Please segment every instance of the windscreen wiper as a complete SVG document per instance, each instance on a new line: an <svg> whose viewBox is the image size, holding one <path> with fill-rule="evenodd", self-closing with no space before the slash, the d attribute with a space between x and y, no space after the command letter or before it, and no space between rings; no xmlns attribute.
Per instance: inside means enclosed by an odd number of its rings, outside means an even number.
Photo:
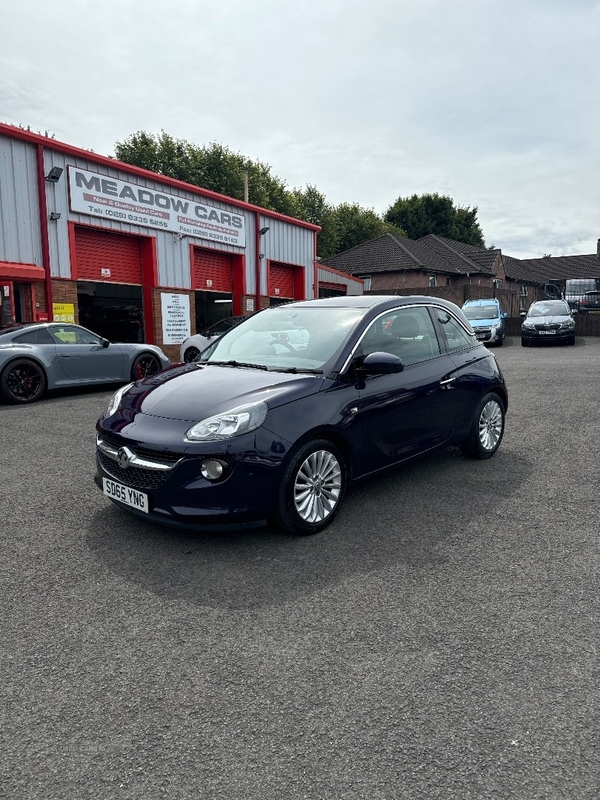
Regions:
<svg viewBox="0 0 600 800"><path fill-rule="evenodd" d="M196 362L205 365L228 366L239 368L251 368L265 370L269 369L263 365L251 363L239 362L234 360L224 361L207 361Z"/></svg>
<svg viewBox="0 0 600 800"><path fill-rule="evenodd" d="M286 368L281 368L277 367L272 369L275 371L285 373L300 374L304 373L313 374L323 374L323 370L319 369L303 368L292 367Z"/></svg>

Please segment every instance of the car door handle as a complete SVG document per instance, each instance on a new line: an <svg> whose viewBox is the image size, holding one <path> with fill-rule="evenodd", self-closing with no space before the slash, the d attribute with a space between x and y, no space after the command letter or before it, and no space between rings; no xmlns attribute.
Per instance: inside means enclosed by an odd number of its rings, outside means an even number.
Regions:
<svg viewBox="0 0 600 800"><path fill-rule="evenodd" d="M440 386L448 386L453 383L456 379L457 378L451 378L447 379L440 381Z"/></svg>

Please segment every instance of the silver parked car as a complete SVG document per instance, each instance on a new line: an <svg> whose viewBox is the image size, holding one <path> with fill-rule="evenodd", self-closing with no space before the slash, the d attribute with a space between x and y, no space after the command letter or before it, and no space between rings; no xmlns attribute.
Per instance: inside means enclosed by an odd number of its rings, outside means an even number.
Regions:
<svg viewBox="0 0 600 800"><path fill-rule="evenodd" d="M9 403L24 404L36 401L48 390L77 386L134 381L157 373L169 365L170 361L159 347L142 343L111 343L106 339L78 325L57 323L33 323L0 329L0 396Z"/></svg>
<svg viewBox="0 0 600 800"><path fill-rule="evenodd" d="M560 342L569 345L575 345L575 321L572 315L571 310L567 302L563 300L546 300L534 302L530 307L522 324L521 333L521 345L525 347L538 343L553 343Z"/></svg>
<svg viewBox="0 0 600 800"><path fill-rule="evenodd" d="M180 348L180 357L182 362L191 362L195 360L199 354L220 337L246 319L248 317L242 316L233 316L221 320L186 339L182 344Z"/></svg>

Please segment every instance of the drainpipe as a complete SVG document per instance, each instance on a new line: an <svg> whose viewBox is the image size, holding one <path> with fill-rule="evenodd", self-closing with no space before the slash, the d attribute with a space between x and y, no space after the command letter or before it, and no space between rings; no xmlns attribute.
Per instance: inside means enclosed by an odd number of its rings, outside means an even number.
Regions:
<svg viewBox="0 0 600 800"><path fill-rule="evenodd" d="M261 286L261 261L260 254L261 247L260 224L259 213L254 213L255 229L255 278L256 282L255 303L255 311L260 310Z"/></svg>
<svg viewBox="0 0 600 800"><path fill-rule="evenodd" d="M52 292L50 258L50 250L48 230L48 213L47 209L44 160L44 149L42 144L38 144L36 153L37 163L37 175L39 202L39 208L40 228L42 255L42 264L45 274L45 291L48 318L51 322L53 317L52 310Z"/></svg>

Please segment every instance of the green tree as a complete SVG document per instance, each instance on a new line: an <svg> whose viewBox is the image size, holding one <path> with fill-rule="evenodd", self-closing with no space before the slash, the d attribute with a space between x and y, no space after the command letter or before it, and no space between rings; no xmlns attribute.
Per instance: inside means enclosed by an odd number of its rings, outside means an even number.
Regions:
<svg viewBox="0 0 600 800"><path fill-rule="evenodd" d="M244 172L248 172L249 202L280 213L293 215L296 207L294 198L284 181L272 175L270 166L258 160L254 161L218 143L199 146L180 139L176 139L163 130L158 136L140 131L115 144L115 155L119 160L240 200L244 200Z"/></svg>
<svg viewBox="0 0 600 800"><path fill-rule="evenodd" d="M333 240L334 248L332 252L324 253L319 252L320 257L326 257L346 250L387 233L391 233L402 236L406 235L402 228L381 218L373 209L366 209L355 203L343 203L334 207L332 216L333 230Z"/></svg>
<svg viewBox="0 0 600 800"><path fill-rule="evenodd" d="M408 238L417 239L429 234L434 234L458 241L485 247L483 234L477 219L478 208L456 206L451 197L433 194L414 195L405 198L399 197L383 216L386 221L404 229Z"/></svg>

